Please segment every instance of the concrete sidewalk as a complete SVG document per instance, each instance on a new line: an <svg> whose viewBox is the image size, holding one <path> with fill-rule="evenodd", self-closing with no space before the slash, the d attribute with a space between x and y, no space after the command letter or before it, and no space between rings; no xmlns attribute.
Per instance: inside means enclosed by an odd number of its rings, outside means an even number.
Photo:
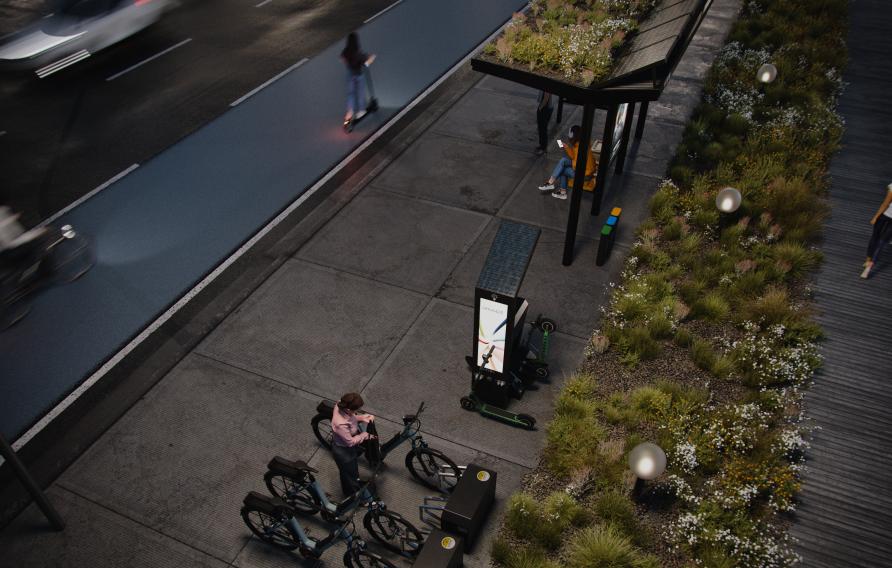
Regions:
<svg viewBox="0 0 892 568"><path fill-rule="evenodd" d="M501 80L460 72L453 82L469 81L467 92L439 116L422 115L381 152L381 160L356 175L282 240L281 249L297 251L54 483L48 493L70 525L64 533L50 533L33 505L0 533L0 566L289 566L298 560L253 539L238 514L243 496L250 490L265 491L261 475L273 454L307 461L319 470L323 486L337 494L337 472L331 457L316 444L309 423L319 397L335 398L349 389L362 392L369 410L380 417L379 431L386 439L422 399L429 405L422 419L425 440L460 464L475 462L498 471L498 504L487 525L495 528L507 497L536 464L545 438L544 428L529 433L462 411L457 400L469 390L469 377L464 361L472 346L473 287L501 219L510 219L541 227L542 233L521 291L535 314L542 313L558 322L551 353L553 383L528 394L511 408L534 415L544 427L560 384L580 363L585 345L633 239L634 228L647 214L647 203L679 141L684 124L698 102L704 74L732 24L739 2L716 0L660 103L652 104L643 142L631 148L625 175L612 178L603 208L624 207L616 250L606 267L595 267L596 236L604 218L581 217L574 265L562 267L561 253L569 203L541 195L536 188L559 158L557 151L535 158L535 92ZM413 482L402 464L404 453L395 453L379 481L380 495L389 506L414 522L425 489ZM465 560L468 567L488 566L491 529ZM336 547L324 556L324 566L339 566L344 547ZM567 108L561 131L579 121L581 112ZM584 196L582 211L587 212L591 195Z"/></svg>

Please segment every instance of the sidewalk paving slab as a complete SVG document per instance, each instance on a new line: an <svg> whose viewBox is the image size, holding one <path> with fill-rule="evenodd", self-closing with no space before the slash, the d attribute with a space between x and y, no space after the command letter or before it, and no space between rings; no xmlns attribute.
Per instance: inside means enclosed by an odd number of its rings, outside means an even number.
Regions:
<svg viewBox="0 0 892 568"><path fill-rule="evenodd" d="M302 418L314 412L317 401L286 386L197 355L190 355L63 474L58 483L90 500L218 558L233 560L243 545L238 536L246 529L238 513L243 498L262 476L269 458L276 454L309 455L315 448L315 438Z"/></svg>
<svg viewBox="0 0 892 568"><path fill-rule="evenodd" d="M179 539L182 535L165 536L137 522L64 489L53 487L47 491L48 497L66 522L65 532L55 532L48 528L45 518L36 505L32 504L8 527L0 535L0 568L86 567L99 568L225 568L228 564L183 544Z"/></svg>
<svg viewBox="0 0 892 568"><path fill-rule="evenodd" d="M488 219L485 215L418 199L409 198L372 187L357 197L307 243L297 256L302 259L428 294L435 293L478 234L483 230Z"/></svg>
<svg viewBox="0 0 892 568"><path fill-rule="evenodd" d="M422 198L431 201L469 210L492 214L496 212L508 194L513 190L533 161L528 152L520 152L462 138L429 132L422 136L390 167L374 181L373 186L403 195Z"/></svg>
<svg viewBox="0 0 892 568"><path fill-rule="evenodd" d="M415 292L301 260L289 260L233 314L228 317L198 348L198 352L223 362L329 398L338 398L345 392L359 389L369 379L427 303L428 297Z"/></svg>

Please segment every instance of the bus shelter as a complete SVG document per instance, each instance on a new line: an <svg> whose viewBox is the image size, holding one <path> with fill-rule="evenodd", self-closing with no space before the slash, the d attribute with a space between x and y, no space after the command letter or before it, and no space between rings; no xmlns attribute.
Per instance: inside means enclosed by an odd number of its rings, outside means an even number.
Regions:
<svg viewBox="0 0 892 568"><path fill-rule="evenodd" d="M658 100L713 0L662 0L619 49L611 73L605 78L586 86L575 84L547 74L533 72L526 68L501 62L496 57L480 54L471 61L474 70L548 92L571 104L583 106L583 115L579 147L586 148L592 144L592 131L596 110L607 111L598 166L590 215L598 215L607 186L609 168L613 167L616 174L622 173L631 135L636 105L639 113L634 137L642 139L649 102ZM573 184L562 261L565 266L572 265L576 232L582 200L582 184ZM580 152L576 167L575 180L585 179L587 152Z"/></svg>

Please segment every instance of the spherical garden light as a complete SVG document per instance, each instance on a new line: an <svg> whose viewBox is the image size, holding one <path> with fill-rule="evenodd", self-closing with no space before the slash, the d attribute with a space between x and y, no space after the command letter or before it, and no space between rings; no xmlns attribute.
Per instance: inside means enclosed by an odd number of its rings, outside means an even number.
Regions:
<svg viewBox="0 0 892 568"><path fill-rule="evenodd" d="M716 205L720 212L728 214L733 213L741 206L742 198L740 191L732 187L725 187L719 191L716 197Z"/></svg>
<svg viewBox="0 0 892 568"><path fill-rule="evenodd" d="M633 448L629 455L629 466L639 480L653 480L665 471L666 463L666 456L664 451L658 446L652 443L642 443Z"/></svg>
<svg viewBox="0 0 892 568"><path fill-rule="evenodd" d="M777 75L777 69L772 63L768 63L761 65L757 72L757 78L760 82L765 84L770 83L774 81Z"/></svg>

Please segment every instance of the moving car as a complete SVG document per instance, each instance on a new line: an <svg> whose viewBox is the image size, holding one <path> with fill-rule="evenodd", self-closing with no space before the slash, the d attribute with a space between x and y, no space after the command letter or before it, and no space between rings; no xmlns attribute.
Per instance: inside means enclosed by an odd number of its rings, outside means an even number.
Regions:
<svg viewBox="0 0 892 568"><path fill-rule="evenodd" d="M13 69L33 69L42 78L84 59L104 48L114 44L140 31L158 20L173 4L173 0L55 0L54 5L55 11L31 26L9 37L0 47L0 68Z"/></svg>

